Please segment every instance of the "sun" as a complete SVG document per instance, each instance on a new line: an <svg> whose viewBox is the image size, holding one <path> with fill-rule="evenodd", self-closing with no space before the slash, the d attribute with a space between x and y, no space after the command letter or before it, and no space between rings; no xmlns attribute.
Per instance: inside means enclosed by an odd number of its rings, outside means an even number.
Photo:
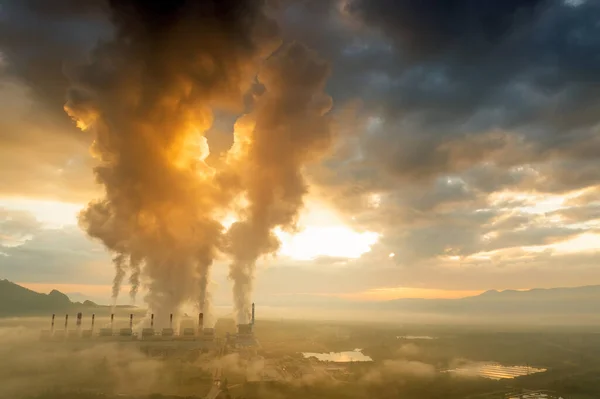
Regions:
<svg viewBox="0 0 600 399"><path fill-rule="evenodd" d="M379 239L379 235L372 232L357 232L343 225L333 225L329 226L308 226L300 232L294 235L287 234L280 231L275 231L282 243L279 253L292 259L297 260L313 260L319 257L350 258L358 258L365 253L369 252L371 248Z"/></svg>
<svg viewBox="0 0 600 399"><path fill-rule="evenodd" d="M299 224L301 230L294 234L286 233L276 229L275 233L281 241L280 255L296 260L313 260L320 257L329 257L355 259L370 251L372 246L379 240L379 234L370 231L358 232L350 227L333 211L327 205L317 200L313 199L306 202L305 211L300 215Z"/></svg>
<svg viewBox="0 0 600 399"><path fill-rule="evenodd" d="M372 246L378 242L380 234L369 231L359 232L348 226L339 215L323 202L315 199L310 199L305 202L304 210L300 215L298 223L299 231L294 233L288 233L276 228L274 232L281 242L278 254L283 257L299 261L308 261L323 257L355 259L370 251ZM231 213L222 222L224 228L228 228L237 220Z"/></svg>

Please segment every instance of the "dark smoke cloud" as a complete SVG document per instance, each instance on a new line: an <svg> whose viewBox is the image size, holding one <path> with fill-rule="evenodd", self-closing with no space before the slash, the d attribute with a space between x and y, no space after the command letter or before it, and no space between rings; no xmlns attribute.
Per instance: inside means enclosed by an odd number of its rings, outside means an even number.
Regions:
<svg viewBox="0 0 600 399"><path fill-rule="evenodd" d="M132 295L136 294L140 273L147 277L149 293L146 299L151 309L163 318L174 312L184 303L192 300L202 307L206 306L206 288L209 270L218 249L222 227L218 220L236 189L228 173L215 171L205 161L209 151L204 133L212 124L212 108L219 107L242 110L244 94L250 87L260 63L277 45L275 25L264 15L262 3L253 1L110 1L113 20L117 28L116 38L101 45L94 52L93 61L72 74L74 83L65 108L82 129L94 131L95 137L93 151L99 161L95 171L96 179L105 189L105 197L89 204L80 216L80 224L91 236L100 239L116 257L115 294L123 277L123 268L131 273Z"/></svg>

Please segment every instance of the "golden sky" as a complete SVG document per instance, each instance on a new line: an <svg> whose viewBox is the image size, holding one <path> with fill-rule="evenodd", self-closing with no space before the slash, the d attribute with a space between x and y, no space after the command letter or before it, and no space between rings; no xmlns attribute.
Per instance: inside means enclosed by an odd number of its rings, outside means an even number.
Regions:
<svg viewBox="0 0 600 399"><path fill-rule="evenodd" d="M374 301L401 298L460 298L489 290L600 284L600 116L600 98L593 83L600 65L590 55L598 49L598 7L590 2L554 2L543 15L525 6L518 21L511 18L516 2L506 2L494 9L494 28L482 34L479 19L490 14L484 1L466 13L458 3L452 13L420 8L411 3L353 0L350 8L330 0L255 13L260 31L246 26L254 45L240 39L247 31L189 38L176 35L194 31L185 16L172 19L187 29L156 31L181 45L155 46L161 57L136 52L117 58L106 49L105 58L124 63L116 79L89 56L100 39L115 40L113 33L137 24L113 25L105 8L71 8L63 0L52 14L34 4L14 2L1 10L7 21L0 28L0 276L40 291L58 290L109 301L117 245L96 229L96 240L87 236L94 228L78 225L78 215L93 200L141 195L138 201L170 221L181 246L194 251L198 242L207 243L206 253L217 247L210 234L189 240L183 230L189 220L213 218L231 232L234 225L253 228L250 241L224 232L231 245L216 255L208 286L220 301L228 301L230 269L253 242L256 260L255 296L271 301L284 294ZM142 66L150 62L159 66L155 81ZM111 172L95 176L93 170L101 161ZM235 171L239 187L219 174ZM124 281L120 301L128 302L129 282ZM212 70L217 60L222 69L209 77L200 74ZM142 278L161 279L142 267ZM132 191L116 190L133 179ZM273 238L280 240L280 247L271 254ZM120 170L115 159L132 161ZM98 69L77 70L87 62ZM135 31L137 41L152 40ZM70 116L89 129L82 132ZM201 171L202 179L184 171ZM560 37L578 37L569 44Z"/></svg>

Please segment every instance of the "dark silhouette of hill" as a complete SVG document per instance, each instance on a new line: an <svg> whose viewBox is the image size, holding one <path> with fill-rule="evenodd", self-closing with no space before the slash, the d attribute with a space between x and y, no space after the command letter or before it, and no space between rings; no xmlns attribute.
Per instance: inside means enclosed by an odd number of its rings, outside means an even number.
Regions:
<svg viewBox="0 0 600 399"><path fill-rule="evenodd" d="M502 291L490 290L479 295L458 299L401 299L383 302L378 304L381 308L415 312L479 314L485 313L494 314L535 313L542 314L579 313L596 313L600 302L600 286L585 286L570 288L533 289L524 291L508 290Z"/></svg>
<svg viewBox="0 0 600 399"><path fill-rule="evenodd" d="M380 310L419 314L437 314L463 316L500 316L505 315L550 316L556 315L567 316L586 314L599 314L600 294L600 285L569 288L534 289L523 291L509 290L501 291L491 290L475 296L456 299L436 299L410 298L382 301L366 301L346 300L341 298L314 296L290 296L278 298L277 303L268 303L275 306L298 307L308 306L333 309L338 308L374 311Z"/></svg>
<svg viewBox="0 0 600 399"><path fill-rule="evenodd" d="M49 294L39 293L5 279L0 281L0 317L46 315L54 313L58 314L72 312L87 312L94 313L97 315L110 314L112 306L100 305L88 300L81 302L72 301L67 295L57 290L52 290ZM134 306L126 305L118 305L115 307L135 314L144 310Z"/></svg>
<svg viewBox="0 0 600 399"><path fill-rule="evenodd" d="M598 304L600 304L600 285L568 288L534 289L524 291L508 290L502 291L490 290L479 295L458 299L425 299L419 298L372 302L363 302L349 301L338 298L311 298L307 301L278 301L277 306L324 306L334 308L339 307L343 308L352 307L358 309L389 310L410 313L441 313L449 315L484 315L495 316L515 314L556 315L593 314L598 313ZM92 311L96 313L109 313L111 307L97 304L91 301L74 302L66 295L54 289L48 294L39 293L6 280L0 280L0 317L28 315L38 315L78 311ZM129 309L134 312L143 310L134 307L121 305L117 308Z"/></svg>
<svg viewBox="0 0 600 399"><path fill-rule="evenodd" d="M33 291L7 280L0 280L0 316L11 316L24 315L59 312L71 310L75 308L89 308L99 306L89 300L83 303L76 302L72 302L67 295L57 290L53 290L47 294L40 293Z"/></svg>

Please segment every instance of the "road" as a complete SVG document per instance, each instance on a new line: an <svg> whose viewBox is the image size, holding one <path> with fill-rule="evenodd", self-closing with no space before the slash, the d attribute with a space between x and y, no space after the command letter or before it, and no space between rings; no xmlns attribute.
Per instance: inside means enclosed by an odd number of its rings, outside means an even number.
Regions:
<svg viewBox="0 0 600 399"><path fill-rule="evenodd" d="M221 392L221 385L222 369L219 363L220 362L216 362L215 368L213 370L213 383L209 392L205 397L205 399L216 399ZM221 359L224 353L225 346L222 343L218 351L217 359Z"/></svg>

